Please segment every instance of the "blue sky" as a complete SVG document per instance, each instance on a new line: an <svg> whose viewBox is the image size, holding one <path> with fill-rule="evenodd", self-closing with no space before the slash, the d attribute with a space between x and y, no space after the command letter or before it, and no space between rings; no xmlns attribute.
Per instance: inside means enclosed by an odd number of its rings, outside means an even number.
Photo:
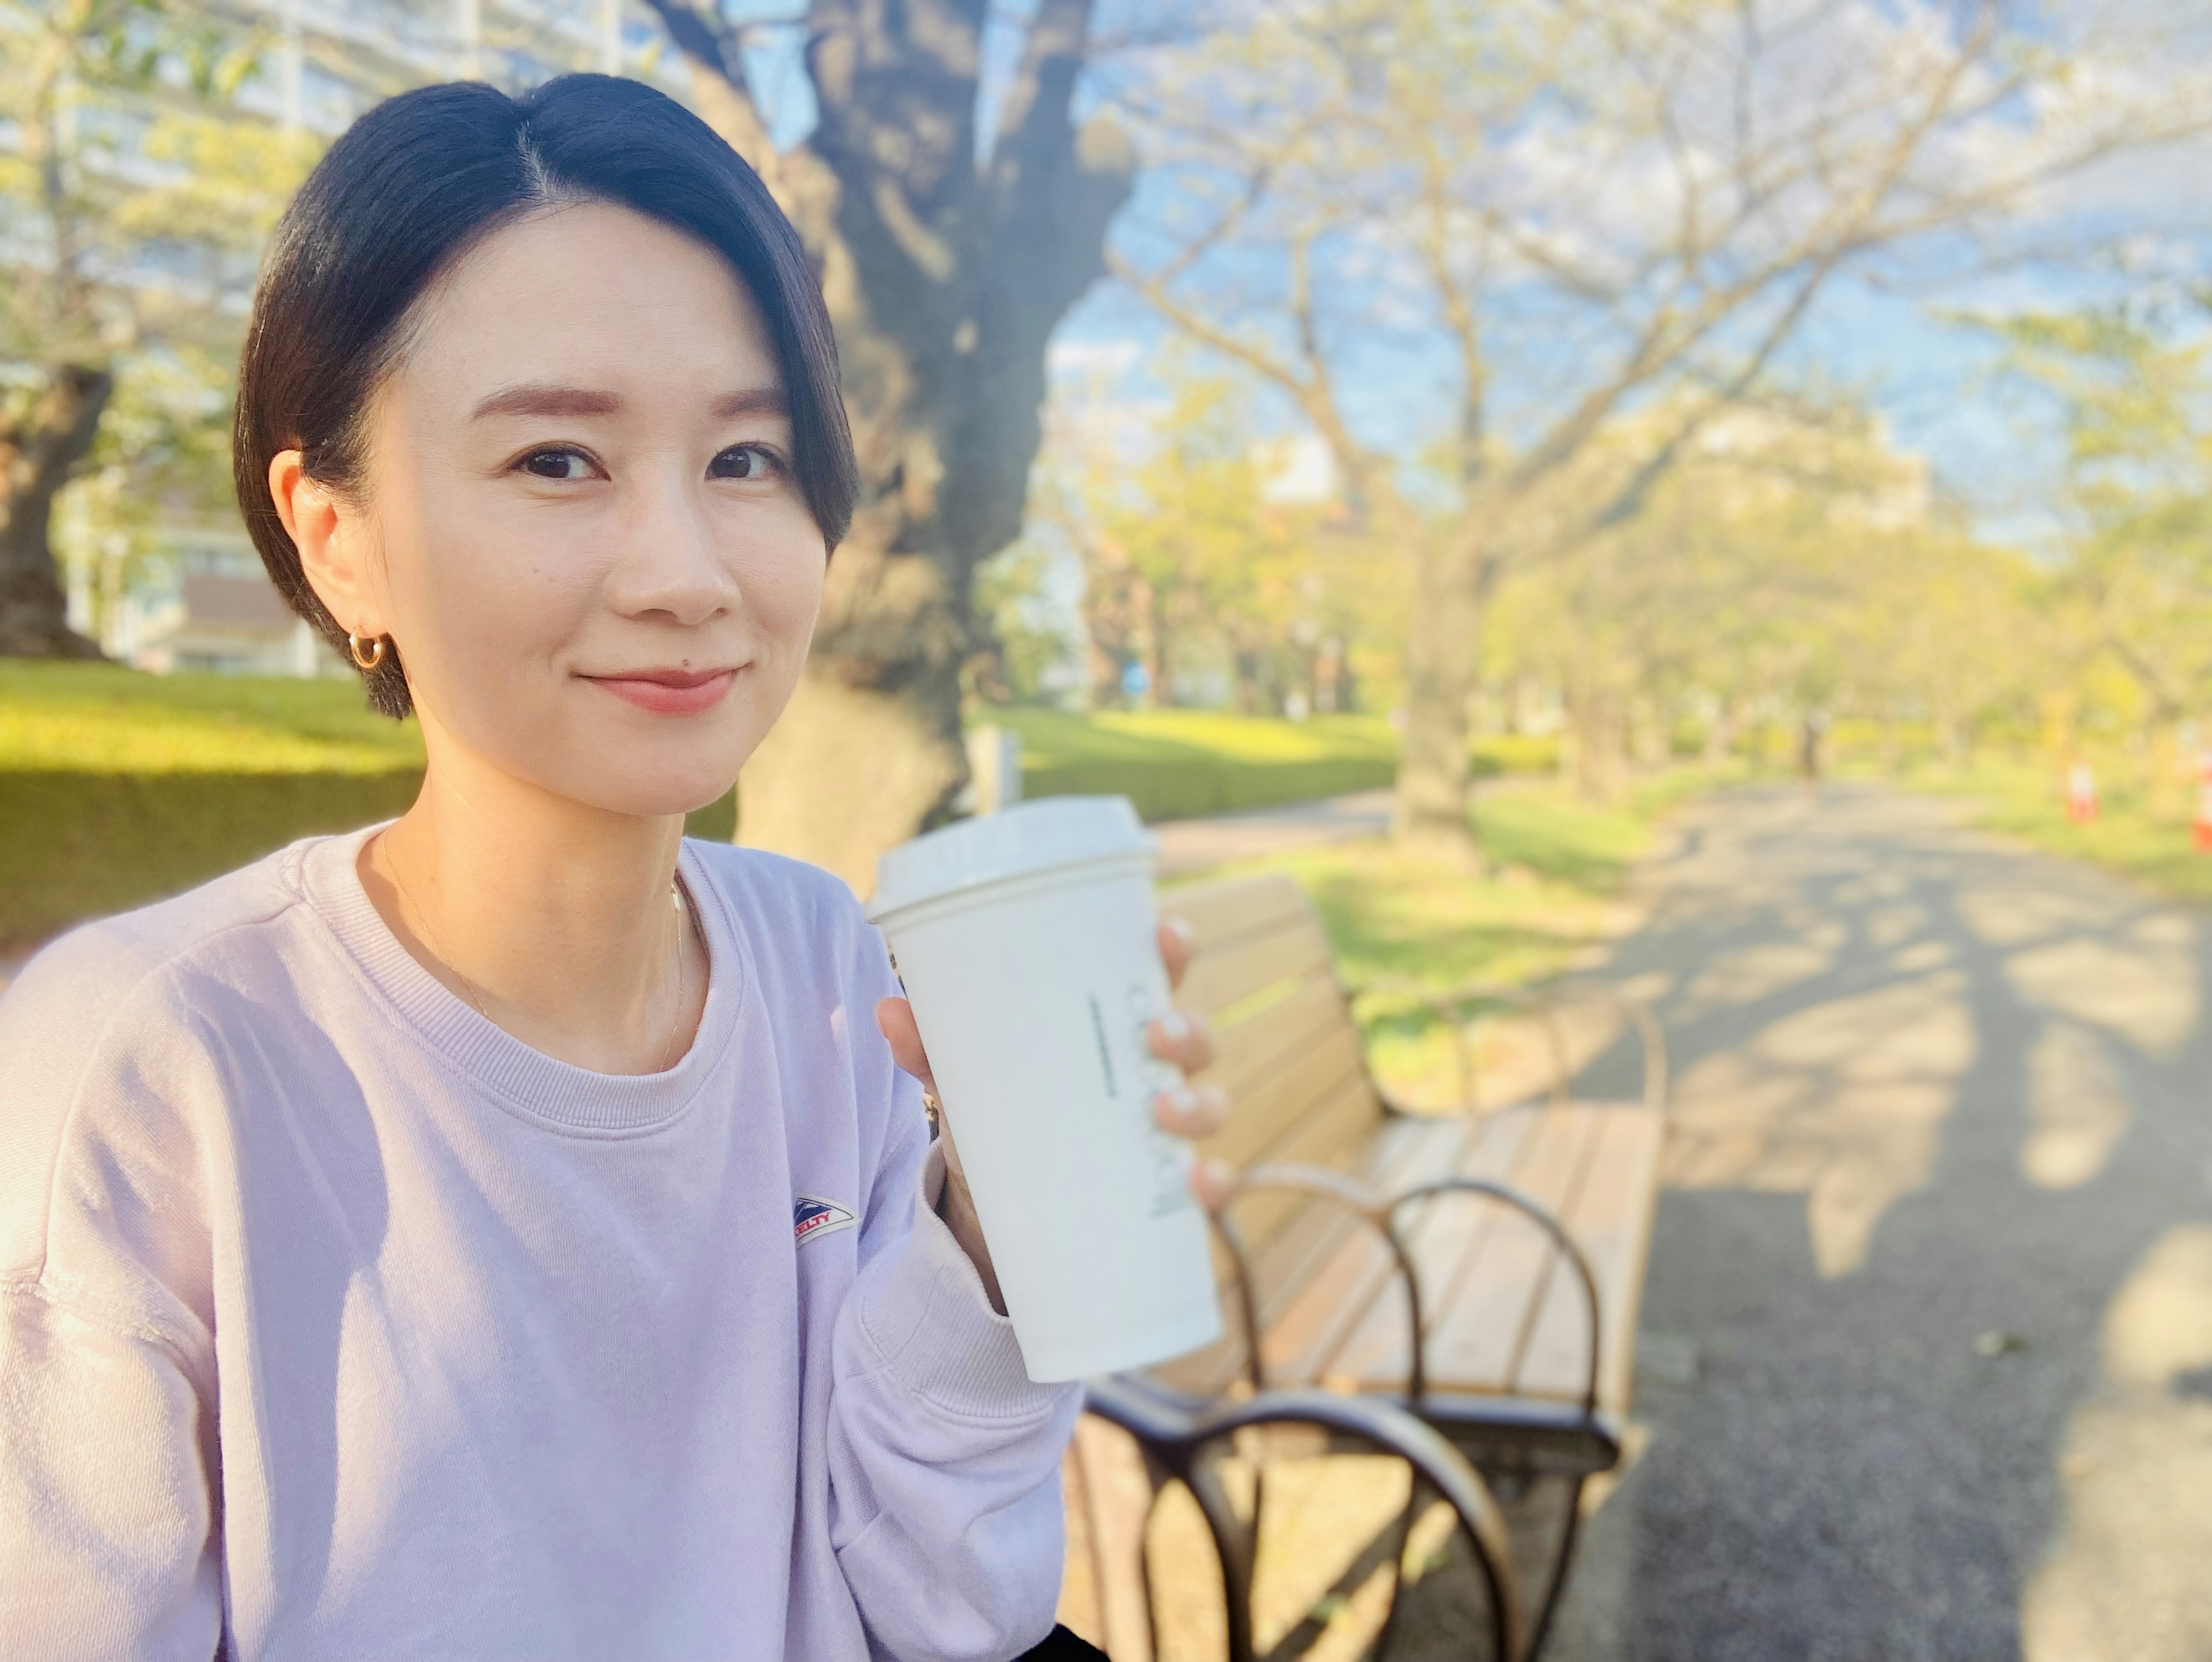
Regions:
<svg viewBox="0 0 2212 1662"><path fill-rule="evenodd" d="M2033 545L2054 529L2050 489L2061 460L2051 417L2003 382L1997 341L1972 320L2173 291L2177 275L2212 282L2212 145L2199 138L2186 148L2133 154L2045 190L2031 212L1996 233L2012 263L1996 270L1955 246L1916 250L1913 269L1843 275L1832 281L1778 366L1781 377L1863 397L1884 415L1896 444L1927 456L1945 493L1967 508L1987 534ZM2043 16L2051 40L2075 27L2100 36L2108 55L2070 54L2070 76L2033 114L2023 99L1948 140L1941 175L1948 184L2001 176L2037 153L2051 119L2095 125L2148 88L2191 82L2201 101L2212 84L2212 9L2199 0L2051 0ZM1345 309L1401 319L1394 328L1369 320L1338 364L1347 412L1367 440L1404 454L1443 431L1451 412L1453 354L1394 297L1377 293ZM1618 343L1587 314L1504 285L1492 294L1492 427L1509 441L1574 390L1579 368ZM1788 72L1824 79L1836 55L1855 66L1836 70L1836 86L1881 88L1893 53L1911 57L1934 11L1905 0L1844 0L1839 8L1800 8L1825 21L1809 61ZM1115 387L1085 380L1087 396L1158 402L1148 368L1160 359L1164 327L1135 297L1109 285L1093 291L1067 320L1060 336L1064 355L1090 364L1118 342L1131 368ZM1632 162L1586 221L1565 222L1565 247L1634 247L1638 221L1672 215ZM1176 174L1153 173L1115 230L1131 263L1146 265L1163 246L1157 230L1185 208ZM1535 142L1521 161L1517 137L1504 153L1504 197L1534 188L1532 204L1550 210L1547 182L1590 152L1547 150L1544 134L1523 130ZM1238 265L1216 262L1219 284L1262 299L1270 283L1247 251ZM1691 79L1685 112L1693 122L1721 116L1711 88ZM2162 51L2148 53L2124 38L2138 28L2161 32ZM1790 9L1793 0L1768 0L1768 20ZM1509 182L1525 161L1534 186ZM2023 257L2027 238L2052 251ZM1585 126L1561 131L1604 142Z"/></svg>
<svg viewBox="0 0 2212 1662"><path fill-rule="evenodd" d="M1898 445L1928 456L1946 493L1967 507L1987 534L2033 545L2048 537L2057 441L2047 415L1996 385L1997 347L1990 334L1958 317L2068 307L2141 288L2100 268L2101 247L2155 228L2164 239L2160 264L2212 277L2212 149L2201 147L2114 167L2076 182L2047 216L2087 256L2063 265L2045 263L1903 293L1849 277L1834 283L1798 336L1786 372L1866 397L1885 415ZM1139 298L1111 281L1100 283L1069 314L1055 338L1056 396L1112 405L1097 417L1137 423L1165 398L1159 367L1174 358L1167 327ZM1449 408L1450 386L1434 341L1377 329L1367 331L1345 361L1347 410L1372 441L1409 453L1438 430ZM749 65L778 142L796 143L812 123L812 97L799 59L798 31L784 27L761 34ZM1145 229L1176 209L1168 175L1154 174L1141 181L1138 198L1115 230L1122 245L1139 253ZM2185 0L2081 0L2100 8L2100 21L2131 9L2150 18L2205 19L2197 38L2212 63L2212 9ZM985 115L1020 46L1018 8L1002 9L986 41ZM1529 398L1513 376L1544 374L1540 338L1538 350L1516 352L1507 340L1498 400L1510 429L1513 405ZM732 15L773 15L782 9L773 0L727 0ZM1139 15L1160 0L1130 0Z"/></svg>

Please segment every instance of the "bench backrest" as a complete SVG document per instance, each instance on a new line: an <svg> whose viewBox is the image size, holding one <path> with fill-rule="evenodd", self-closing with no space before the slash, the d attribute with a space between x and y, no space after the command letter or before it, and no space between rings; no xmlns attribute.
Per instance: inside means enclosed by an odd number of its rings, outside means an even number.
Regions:
<svg viewBox="0 0 2212 1662"><path fill-rule="evenodd" d="M1229 1123L1202 1150L1241 1168L1261 1161L1291 1161L1346 1170L1360 1163L1373 1146L1384 1111L1366 1071L1362 1038L1334 972L1330 943L1310 901L1288 876L1269 874L1207 882L1168 891L1158 897L1160 914L1185 922L1194 932L1194 955L1176 1001L1205 1014L1215 1026L1218 1055L1200 1081L1227 1091L1232 1105ZM1235 1210L1237 1227L1256 1260L1295 1227L1310 1203L1290 1192L1261 1192L1241 1201ZM1215 1356L1200 1369L1211 1376L1232 1361ZM1224 1255L1218 1265L1225 1282L1231 1270Z"/></svg>

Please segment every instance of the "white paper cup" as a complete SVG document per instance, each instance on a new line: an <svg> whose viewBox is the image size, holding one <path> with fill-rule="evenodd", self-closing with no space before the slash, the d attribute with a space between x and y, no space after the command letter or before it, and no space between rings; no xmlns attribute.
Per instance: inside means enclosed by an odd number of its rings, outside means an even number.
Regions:
<svg viewBox="0 0 2212 1662"><path fill-rule="evenodd" d="M1221 1330L1204 1217L1188 1188L1188 1148L1156 1128L1151 1099L1180 1075L1149 1053L1145 1025L1170 1006L1157 942L1152 887L1154 843L1126 798L1045 799L932 831L884 855L869 916L882 928L906 987L1030 1379L1040 1383L1073 1379L1152 1363L1208 1344Z"/></svg>

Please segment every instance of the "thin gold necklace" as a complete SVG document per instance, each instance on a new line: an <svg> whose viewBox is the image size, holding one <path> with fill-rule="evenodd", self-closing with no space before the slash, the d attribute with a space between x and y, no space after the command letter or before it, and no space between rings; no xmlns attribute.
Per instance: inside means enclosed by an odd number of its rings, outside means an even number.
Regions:
<svg viewBox="0 0 2212 1662"><path fill-rule="evenodd" d="M675 1049L682 1019L689 1001L684 947L684 898L679 880L672 874L670 894L672 908L676 977L676 995L667 1031L660 1051L661 1061L655 1071L665 1071L680 1058ZM478 989L441 946L430 926L427 913L414 899L400 875L398 862L390 861L387 851L387 865L396 891L415 921L434 956L460 982L472 1007L485 1021L492 1021Z"/></svg>

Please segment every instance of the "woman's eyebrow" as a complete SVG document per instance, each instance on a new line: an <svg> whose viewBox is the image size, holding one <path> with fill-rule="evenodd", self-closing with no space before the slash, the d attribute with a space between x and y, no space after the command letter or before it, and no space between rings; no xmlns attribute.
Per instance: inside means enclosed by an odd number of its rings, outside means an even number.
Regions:
<svg viewBox="0 0 2212 1662"><path fill-rule="evenodd" d="M471 412L471 420L502 415L560 417L602 416L618 412L623 400L613 393L592 389L529 382L507 387L482 399Z"/></svg>
<svg viewBox="0 0 2212 1662"><path fill-rule="evenodd" d="M748 414L787 415L787 404L781 386L769 385L736 391L724 395L714 405L714 413L721 419Z"/></svg>
<svg viewBox="0 0 2212 1662"><path fill-rule="evenodd" d="M471 411L471 420L499 416L574 417L613 415L620 411L623 401L614 392L542 383L525 383L504 388L481 399ZM717 398L712 407L714 417L723 419L750 414L787 415L788 405L780 386L769 385L737 390Z"/></svg>

